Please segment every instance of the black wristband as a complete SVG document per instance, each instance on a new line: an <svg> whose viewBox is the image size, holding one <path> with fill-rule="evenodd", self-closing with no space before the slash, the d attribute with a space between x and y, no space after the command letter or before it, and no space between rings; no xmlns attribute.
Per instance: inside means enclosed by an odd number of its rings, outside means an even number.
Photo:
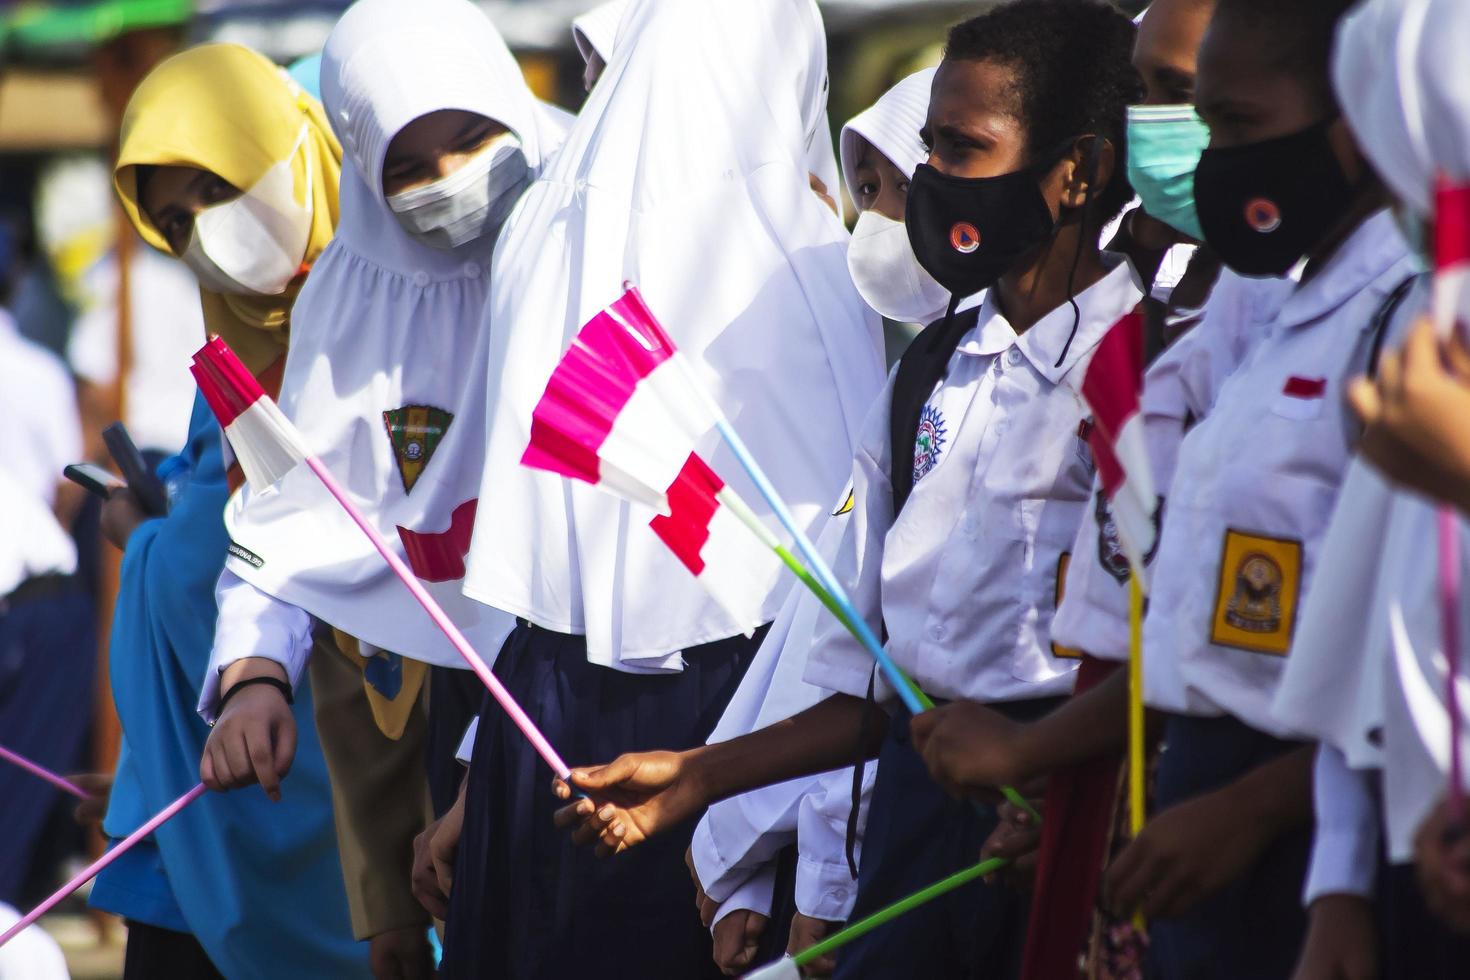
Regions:
<svg viewBox="0 0 1470 980"><path fill-rule="evenodd" d="M275 677L267 676L257 676L244 679L232 685L220 698L216 706L215 713L216 719L222 714L227 703L236 693L249 686L262 684L274 687L281 693L288 705L294 704L294 698L291 687L287 682Z"/></svg>

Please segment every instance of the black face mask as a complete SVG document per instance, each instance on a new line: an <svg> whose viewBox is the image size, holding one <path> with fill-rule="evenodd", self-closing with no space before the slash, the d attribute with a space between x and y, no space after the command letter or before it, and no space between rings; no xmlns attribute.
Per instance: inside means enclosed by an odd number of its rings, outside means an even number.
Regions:
<svg viewBox="0 0 1470 980"><path fill-rule="evenodd" d="M1326 136L1331 119L1291 135L1224 149L1205 149L1195 172L1195 203L1206 242L1233 271L1246 276L1268 277L1286 274L1330 229L1347 210L1353 193Z"/></svg>
<svg viewBox="0 0 1470 980"><path fill-rule="evenodd" d="M916 257L923 268L956 297L968 296L989 287L1025 254L1048 239L1057 225L1040 191L1034 171L1029 168L990 178L964 178L945 175L927 164L919 164L910 184L905 215L906 229Z"/></svg>

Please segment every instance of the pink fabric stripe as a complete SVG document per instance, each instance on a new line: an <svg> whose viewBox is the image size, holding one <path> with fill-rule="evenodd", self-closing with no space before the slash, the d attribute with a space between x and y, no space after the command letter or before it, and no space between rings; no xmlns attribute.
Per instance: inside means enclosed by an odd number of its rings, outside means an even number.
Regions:
<svg viewBox="0 0 1470 980"><path fill-rule="evenodd" d="M469 549L478 500L472 499L459 504L452 513L449 528L442 532L417 532L398 525L397 530L409 565L415 574L424 581L435 582L451 581L463 578L465 573L464 559Z"/></svg>
<svg viewBox="0 0 1470 980"><path fill-rule="evenodd" d="M222 428L228 427L240 414L264 394L258 382L220 337L213 337L195 354L191 368L200 389Z"/></svg>
<svg viewBox="0 0 1470 980"><path fill-rule="evenodd" d="M1435 188L1434 256L1436 270L1441 270L1457 265L1470 263L1470 184L1454 185L1441 175Z"/></svg>
<svg viewBox="0 0 1470 980"><path fill-rule="evenodd" d="M699 576L706 566L700 551L709 539L709 522L719 506L716 496L724 486L723 482L698 454L691 452L684 466L667 491L670 514L655 517L650 523L650 528L694 575Z"/></svg>
<svg viewBox="0 0 1470 980"><path fill-rule="evenodd" d="M1285 383L1282 393L1287 396L1302 399L1314 399L1323 397L1326 391L1327 383L1325 378L1307 378L1299 376L1290 376Z"/></svg>
<svg viewBox="0 0 1470 980"><path fill-rule="evenodd" d="M89 793L68 779L0 745L0 757L22 769L60 789L80 799L90 799Z"/></svg>
<svg viewBox="0 0 1470 980"><path fill-rule="evenodd" d="M599 478L598 452L640 381L671 357L676 349L633 286L622 297L583 326L550 377L545 392L533 411L530 441L521 464L596 484Z"/></svg>
<svg viewBox="0 0 1470 980"><path fill-rule="evenodd" d="M1094 434L1099 430L1109 442L1115 440L1127 419L1138 412L1143 372L1143 318L1136 310L1124 316L1111 327L1097 346L1083 380L1082 393L1094 414L1096 424Z"/></svg>
<svg viewBox="0 0 1470 980"><path fill-rule="evenodd" d="M205 792L205 787L201 782L173 802L105 853L18 921L0 937L0 948L112 863Z"/></svg>

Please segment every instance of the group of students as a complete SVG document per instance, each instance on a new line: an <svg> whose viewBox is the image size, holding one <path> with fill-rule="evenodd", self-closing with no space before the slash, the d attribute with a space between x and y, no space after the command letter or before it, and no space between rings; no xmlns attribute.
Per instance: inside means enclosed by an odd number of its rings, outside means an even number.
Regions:
<svg viewBox="0 0 1470 980"><path fill-rule="evenodd" d="M1470 32L1470 6L1449 0L1155 0L1136 25L1102 0L1009 0L951 28L940 64L901 81L828 141L826 41L814 0L616 0L577 25L590 94L576 117L536 99L490 21L469 0L359 0L335 26L306 86L244 47L206 44L169 58L137 88L122 123L115 185L137 232L196 274L207 329L227 342L574 769L569 785L552 773L309 470L251 486L200 397L177 470L189 475L167 518L146 519L125 490L107 501L103 527L125 554L110 677L126 740L103 827L120 839L201 776L212 793L100 876L91 901L129 918L128 977L428 977L430 915L443 922L444 977L735 976L992 854L1010 865L865 934L807 968L841 977L1457 977L1470 963L1470 864L1451 768L1435 564L1435 505L1470 501L1470 445L1455 417L1470 383L1464 342L1424 321L1454 316L1452 292L1430 275L1432 231L1470 227L1470 191L1470 80L1455 42ZM636 283L902 670L940 705L911 718L867 652L816 599L770 573L749 635L647 528L647 510L521 463L545 383L575 333ZM1104 337L1129 317L1145 325L1144 434L1158 497L1141 646L1150 740L1148 822L1130 840L1119 766L1127 735L1130 568L1092 451L1084 378ZM777 520L714 432L696 448L774 530ZM885 379L881 317L926 325ZM851 235L836 212L840 179L860 215Z"/></svg>

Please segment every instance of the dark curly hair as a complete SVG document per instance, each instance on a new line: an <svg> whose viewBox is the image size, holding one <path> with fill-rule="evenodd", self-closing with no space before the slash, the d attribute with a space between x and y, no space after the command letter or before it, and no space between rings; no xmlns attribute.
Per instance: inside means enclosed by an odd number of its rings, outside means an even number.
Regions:
<svg viewBox="0 0 1470 980"><path fill-rule="evenodd" d="M949 33L944 55L947 60L983 60L1005 65L1015 73L1017 112L1027 134L1027 155L1039 166L1060 158L1076 137L1098 133L1114 145L1116 162L1111 180L1096 199L1098 225L1116 216L1134 195L1126 176L1126 109L1143 98L1143 85L1130 60L1136 29L1128 18L1103 0L1013 0L954 26Z"/></svg>

